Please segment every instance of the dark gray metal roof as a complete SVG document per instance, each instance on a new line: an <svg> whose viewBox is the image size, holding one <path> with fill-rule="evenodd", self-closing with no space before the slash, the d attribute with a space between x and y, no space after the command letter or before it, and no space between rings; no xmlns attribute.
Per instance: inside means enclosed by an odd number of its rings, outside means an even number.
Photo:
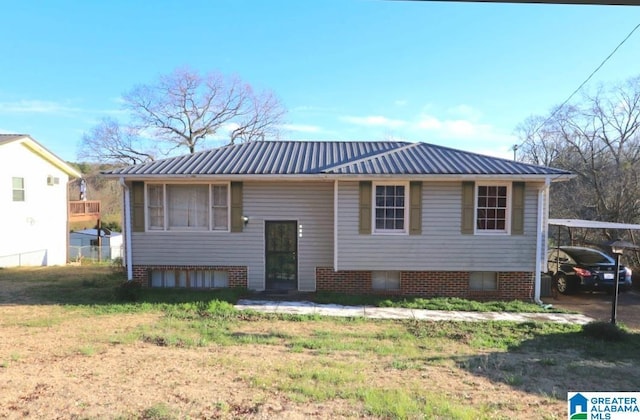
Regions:
<svg viewBox="0 0 640 420"><path fill-rule="evenodd" d="M400 175L404 174L419 175L571 175L568 171L545 167L472 153L431 144L393 141L259 141L226 146L201 152L105 171L105 175L140 176L218 175L312 175L316 174L355 175Z"/></svg>

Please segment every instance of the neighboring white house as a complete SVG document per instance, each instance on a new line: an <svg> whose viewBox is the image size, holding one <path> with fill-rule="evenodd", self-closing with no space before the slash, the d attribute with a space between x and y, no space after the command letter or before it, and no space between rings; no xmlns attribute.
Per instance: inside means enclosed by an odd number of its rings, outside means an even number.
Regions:
<svg viewBox="0 0 640 420"><path fill-rule="evenodd" d="M66 264L67 259L68 219L67 209L68 192L67 184L70 178L82 177L80 173L26 134L0 134L0 231L4 233L0 239L0 267L29 265L33 266Z"/></svg>
<svg viewBox="0 0 640 420"><path fill-rule="evenodd" d="M83 258L87 258L97 260L109 260L122 257L123 235L118 232L113 232L108 229L102 228L100 231L100 248L98 241L98 229L87 229L70 232L70 239L69 258L73 261Z"/></svg>

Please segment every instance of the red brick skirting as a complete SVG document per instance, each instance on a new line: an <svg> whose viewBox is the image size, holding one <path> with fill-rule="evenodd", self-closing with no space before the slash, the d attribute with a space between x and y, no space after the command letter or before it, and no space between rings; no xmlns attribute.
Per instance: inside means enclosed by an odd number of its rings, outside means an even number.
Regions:
<svg viewBox="0 0 640 420"><path fill-rule="evenodd" d="M534 273L528 272L498 272L498 289L493 291L480 291L470 290L469 283L469 272L423 271L401 271L400 276L400 290L373 290L372 285L372 276L371 271L335 271L329 267L316 267L316 290L352 294L375 294L430 297L456 297L480 300L531 300L533 296Z"/></svg>
<svg viewBox="0 0 640 420"><path fill-rule="evenodd" d="M247 266L211 266L193 265L187 266L165 265L137 265L133 267L133 280L137 281L146 286L150 286L150 274L152 270L201 270L224 271L228 272L229 278L229 288L238 287L247 287Z"/></svg>

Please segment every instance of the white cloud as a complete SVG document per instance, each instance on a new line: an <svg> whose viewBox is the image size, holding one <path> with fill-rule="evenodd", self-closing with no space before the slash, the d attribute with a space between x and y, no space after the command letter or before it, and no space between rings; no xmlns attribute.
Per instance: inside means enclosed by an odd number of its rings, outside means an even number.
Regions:
<svg viewBox="0 0 640 420"><path fill-rule="evenodd" d="M468 105L462 104L455 106L448 109L447 112L453 116L459 118L466 119L474 121L479 121L483 116L482 112Z"/></svg>
<svg viewBox="0 0 640 420"><path fill-rule="evenodd" d="M394 105L398 107L402 107L407 105L408 103L408 101L404 99L399 99L394 101Z"/></svg>
<svg viewBox="0 0 640 420"><path fill-rule="evenodd" d="M124 116L128 115L128 112L122 109L86 109L70 105L70 101L62 102L39 100L22 100L16 101L0 102L0 114L29 114L52 115L79 116L77 115L101 115Z"/></svg>
<svg viewBox="0 0 640 420"><path fill-rule="evenodd" d="M438 130L442 128L442 123L435 117L429 115L425 115L420 117L417 123L417 127L421 129L430 130Z"/></svg>
<svg viewBox="0 0 640 420"><path fill-rule="evenodd" d="M369 116L361 117L349 116L340 117L341 120L355 125L372 126L378 127L397 128L407 125L406 121L388 118L383 116Z"/></svg>
<svg viewBox="0 0 640 420"><path fill-rule="evenodd" d="M470 139L483 139L487 138L504 140L511 136L497 132L493 126L477 122L467 119L440 119L432 115L421 115L415 124L415 128L419 131L426 131L438 137L446 139L457 139L461 140Z"/></svg>
<svg viewBox="0 0 640 420"><path fill-rule="evenodd" d="M319 127L320 126L301 124L284 124L280 126L280 127L285 130L296 132L311 133L317 133L323 130Z"/></svg>
<svg viewBox="0 0 640 420"><path fill-rule="evenodd" d="M7 102L0 102L0 113L26 113L49 114L62 114L77 113L82 111L80 108L67 106L68 105L53 101L31 100L19 100L21 101Z"/></svg>

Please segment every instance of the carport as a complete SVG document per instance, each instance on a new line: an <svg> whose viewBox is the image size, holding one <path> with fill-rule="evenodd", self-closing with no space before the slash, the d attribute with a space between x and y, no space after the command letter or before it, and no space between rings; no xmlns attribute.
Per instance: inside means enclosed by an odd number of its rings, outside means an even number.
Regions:
<svg viewBox="0 0 640 420"><path fill-rule="evenodd" d="M571 230L576 228L608 230L625 230L629 232L633 244L636 244L634 233L635 230L640 230L640 224L633 224L610 222L575 219L548 219L548 226L557 226L557 236L556 244L559 246L561 229L564 227L568 229L571 237ZM541 282L538 282L536 277L536 296L539 297L541 288ZM546 271L546 261L544 265Z"/></svg>

